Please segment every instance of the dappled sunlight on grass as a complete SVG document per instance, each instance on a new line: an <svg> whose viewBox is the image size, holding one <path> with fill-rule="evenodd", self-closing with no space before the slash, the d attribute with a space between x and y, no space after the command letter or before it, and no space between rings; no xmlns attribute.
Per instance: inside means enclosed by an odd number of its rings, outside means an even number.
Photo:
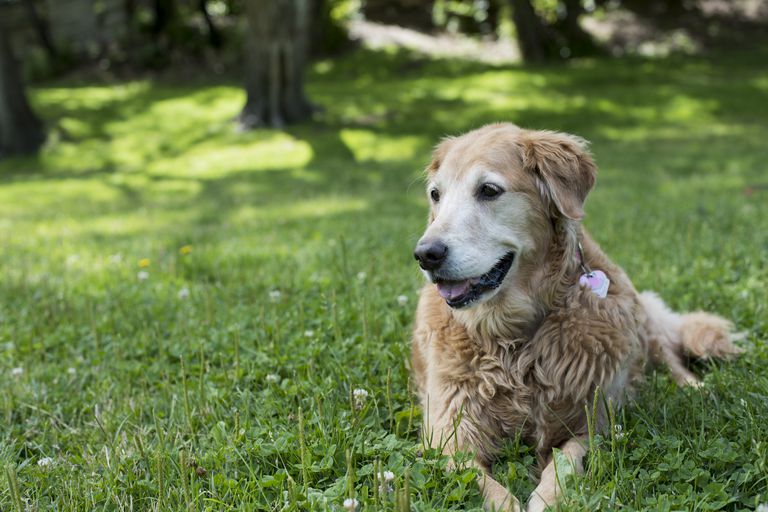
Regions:
<svg viewBox="0 0 768 512"><path fill-rule="evenodd" d="M362 199L345 198L334 196L319 200L305 200L294 203L288 202L282 205L272 207L266 212L255 206L243 206L231 214L229 218L232 222L246 224L256 222L282 222L300 219L309 222L325 216L342 213L352 213L365 210L369 204Z"/></svg>
<svg viewBox="0 0 768 512"><path fill-rule="evenodd" d="M21 181L4 184L0 190L0 214L6 218L11 218L18 221L29 220L39 221L45 218L55 218L59 216L87 217L104 210L108 210L123 198L119 189L110 186L101 179L88 178L75 180L53 180L49 182Z"/></svg>
<svg viewBox="0 0 768 512"><path fill-rule="evenodd" d="M43 89L36 99L43 113L51 117L61 132L58 142L46 148L40 158L41 167L50 172L71 170L75 172L98 171L145 170L149 165L180 154L205 141L235 141L238 137L233 130L231 120L238 113L243 94L235 87L217 87L190 89L155 86L148 82L136 82L120 86L84 87Z"/></svg>
<svg viewBox="0 0 768 512"><path fill-rule="evenodd" d="M422 157L417 152L423 148L424 142L423 137L411 136L398 137L379 134L372 130L350 129L341 129L340 134L340 139L349 148L356 162L377 161L412 161L417 157Z"/></svg>
<svg viewBox="0 0 768 512"><path fill-rule="evenodd" d="M279 167L284 168L302 168L311 161L313 154L311 146L303 141L298 141L286 134L277 134L267 140L245 142L241 144L227 144L218 139L204 141L175 158L167 158L149 163L147 169L150 173L165 176L180 176L206 178L225 176L232 172L255 171Z"/></svg>
<svg viewBox="0 0 768 512"><path fill-rule="evenodd" d="M286 131L264 130L237 134L232 123L244 99L241 89L234 86L173 86L142 81L116 85L40 87L34 94L35 105L60 132L38 158L0 162L0 173L10 180L0 190L0 209L17 229L8 235L11 245L33 247L36 241L25 233L48 237L70 222L67 238L72 243L125 243L131 236L172 237L179 232L214 232L220 226L327 217L353 219L355 214L396 214L400 198L408 203L408 231L415 234L422 220L420 176L432 146L445 134L455 134L491 121L508 120L524 126L572 131L591 140L602 174L588 206L612 203L611 193L631 201L633 188L664 196L726 187L735 192L760 180L766 128L755 128L752 118L767 108L757 98L765 98L764 75L742 60L715 65L702 59L658 61L577 61L565 67L518 68L410 60L406 54L360 52L346 60L326 62L309 83L309 95L326 107L320 125L302 125ZM35 198L18 209L19 197ZM252 244L267 234L251 234Z"/></svg>
<svg viewBox="0 0 768 512"><path fill-rule="evenodd" d="M590 140L601 170L599 185L586 208L591 213L594 204L612 204L613 194L631 202L637 189L664 196L726 188L735 194L761 179L765 155L765 127L755 126L754 119L766 111L765 75L742 58L715 64L702 59L577 61L565 66L530 68L488 66L447 61L411 61L407 54L359 52L344 60L323 62L309 84L309 95L326 109L319 124L305 124L285 131L263 130L238 134L231 123L245 98L237 86L173 86L143 81L113 85L40 87L33 95L36 107L47 117L56 135L38 158L1 162L0 171L8 180L0 191L0 209L17 229L7 234L11 244L33 247L36 242L25 233L48 236L62 228L62 218L84 223L67 231L73 243L97 243L150 233L152 237L172 237L179 232L212 232L230 224L327 217L355 219L355 215L397 214L399 201L407 201L407 232L416 233L422 220L420 176L432 146L445 134L455 134L491 121L508 120L524 126L571 131ZM19 209L20 197L35 198ZM117 217L133 220L115 224Z"/></svg>
<svg viewBox="0 0 768 512"><path fill-rule="evenodd" d="M354 453L360 483L369 481L376 459L398 475L411 470L415 506L421 510L480 509L481 499L471 472L446 473L444 458L419 446L407 365L410 322L422 278L410 254L427 218L422 172L438 139L496 121L511 121L525 127L568 131L587 138L600 168L597 185L586 205L586 223L595 238L641 289L654 288L675 308L713 310L733 319L753 347L750 355L710 372L705 393L679 395L665 378L654 375L626 422L626 454L599 448L591 488L569 497L575 510L595 510L590 504L611 493L626 510L654 510L665 499L682 511L711 503L710 490L733 486L734 508L753 509L763 483L753 440L766 437L764 412L768 286L768 124L768 72L757 55L652 60L590 60L530 68L420 59L405 53L360 51L316 65L308 80L308 96L324 108L314 121L284 129L237 133L232 122L245 98L238 84L172 84L144 81L83 87L75 84L40 85L31 90L35 108L45 117L53 136L39 157L0 161L0 375L0 410L9 434L0 440L0 466L17 468L23 495L40 510L92 510L112 507L115 496L144 509L159 505L157 471L167 485L161 508L185 509L180 481L198 498L246 509L280 508L288 492L297 503L309 494L329 499L328 508L338 508L347 488L347 453ZM685 455L707 474L683 481L648 478L668 453ZM532 486L516 447L499 467L499 478L525 490ZM704 443L729 440L727 464L679 442L674 436ZM363 387L371 391L367 409L350 409L350 390ZM180 452L194 458L206 477L180 462ZM57 461L47 470L34 463L45 455ZM297 428L305 428L306 452L301 452ZM8 509L5 488L0 484L0 509ZM711 424L695 419L704 410Z"/></svg>

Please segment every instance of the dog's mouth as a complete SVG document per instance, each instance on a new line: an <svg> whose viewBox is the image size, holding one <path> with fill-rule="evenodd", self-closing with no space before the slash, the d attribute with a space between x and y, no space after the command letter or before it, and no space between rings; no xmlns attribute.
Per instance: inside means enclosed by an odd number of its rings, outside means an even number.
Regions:
<svg viewBox="0 0 768 512"><path fill-rule="evenodd" d="M462 280L446 280L437 275L433 276L433 281L437 286L439 294L445 299L447 304L453 308L462 308L472 303L481 297L485 293L499 287L503 281L511 267L515 257L515 252L509 252L503 257L487 272L481 276Z"/></svg>

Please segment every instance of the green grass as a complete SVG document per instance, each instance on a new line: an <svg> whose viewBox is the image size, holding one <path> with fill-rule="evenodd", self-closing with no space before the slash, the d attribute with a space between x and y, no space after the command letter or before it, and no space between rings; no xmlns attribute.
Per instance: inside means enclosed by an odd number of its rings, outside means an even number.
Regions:
<svg viewBox="0 0 768 512"><path fill-rule="evenodd" d="M561 67L521 68L420 60L404 54L358 52L339 61L317 63L309 78L308 94L325 109L320 121L286 129L235 133L230 122L244 100L238 84L132 82L107 85L54 83L34 88L32 101L57 133L39 157L0 162L0 483L0 510L340 510L344 498L355 494L364 510L395 510L395 494L408 494L413 510L478 509L482 504L471 472L445 473L446 460L422 446L408 382L409 331L420 276L410 254L427 212L419 175L437 138L498 120L576 133L589 139L602 173L587 206L587 225L606 251L627 270L639 289L656 289L675 309L710 309L730 318L747 333L748 354L733 363L707 365L704 390L677 390L663 372L653 373L634 404L618 414L622 435L596 436L585 476L570 481L564 510L750 510L768 500L768 259L768 76L764 54L659 60L579 61ZM533 486L531 450L510 440L496 469L498 478L524 499ZM374 504L374 467L396 474L387 500ZM352 389L370 392L361 408L355 408Z"/></svg>

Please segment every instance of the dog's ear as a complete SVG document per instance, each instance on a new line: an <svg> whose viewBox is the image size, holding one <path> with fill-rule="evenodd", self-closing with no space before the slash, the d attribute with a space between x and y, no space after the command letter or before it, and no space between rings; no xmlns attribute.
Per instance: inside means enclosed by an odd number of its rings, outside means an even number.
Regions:
<svg viewBox="0 0 768 512"><path fill-rule="evenodd" d="M438 170L450 147L455 137L448 136L443 138L435 147L432 154L432 159L425 169L427 175L432 175Z"/></svg>
<svg viewBox="0 0 768 512"><path fill-rule="evenodd" d="M587 141L578 137L561 133L546 131L527 131L521 136L524 166L526 171L533 173L537 180L542 196L554 209L553 213L574 220L580 220L584 215L583 206L587 195L595 183L597 168L587 148Z"/></svg>

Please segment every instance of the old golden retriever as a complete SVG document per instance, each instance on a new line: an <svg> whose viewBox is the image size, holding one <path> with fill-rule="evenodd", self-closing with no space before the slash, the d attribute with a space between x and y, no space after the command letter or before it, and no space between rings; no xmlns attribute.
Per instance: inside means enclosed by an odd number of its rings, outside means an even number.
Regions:
<svg viewBox="0 0 768 512"><path fill-rule="evenodd" d="M479 483L487 509L520 510L519 501L491 477L492 460L502 440L519 434L537 450L542 470L539 483L526 505L527 510L541 510L555 503L560 490L552 457L553 448L558 448L580 472L591 405L597 392L600 404L619 404L642 377L647 362L666 365L679 385L697 385L699 381L684 365L684 357L727 357L739 351L732 343L729 321L705 312L678 314L669 310L655 293L638 293L622 269L610 261L581 226L584 200L595 182L597 169L582 139L562 133L527 130L505 123L490 125L438 144L427 170L427 190L431 205L426 230L413 253L429 281L421 291L413 333L412 366L424 412L423 437L446 453L472 451L480 474ZM598 429L609 421L604 405L597 412Z"/></svg>

